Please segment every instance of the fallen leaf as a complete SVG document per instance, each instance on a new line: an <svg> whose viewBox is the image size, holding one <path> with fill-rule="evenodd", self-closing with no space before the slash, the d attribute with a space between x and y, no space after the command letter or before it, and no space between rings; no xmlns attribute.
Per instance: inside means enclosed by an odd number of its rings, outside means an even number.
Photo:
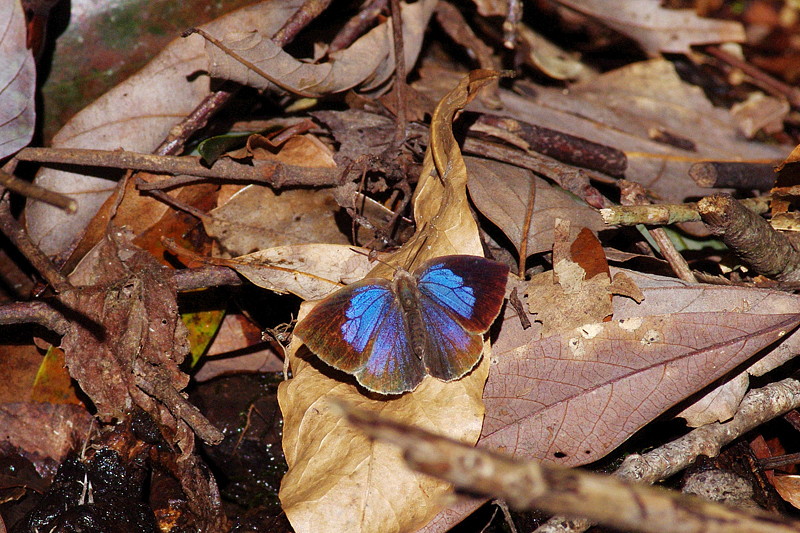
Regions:
<svg viewBox="0 0 800 533"><path fill-rule="evenodd" d="M654 56L660 53L690 53L692 45L745 41L745 33L742 25L734 21L710 19L699 17L693 9L674 9L662 8L659 0L630 0L616 5L614 9L610 9L607 3L601 0L557 0L563 5L599 20L608 26L636 40L649 55Z"/></svg>
<svg viewBox="0 0 800 533"><path fill-rule="evenodd" d="M522 225L529 207L529 195L531 179L535 182L536 188L532 221L528 234L527 251L529 256L550 250L553 244L555 219L559 218L572 221L571 238L576 237L582 226L597 232L607 228L598 212L562 189L552 186L549 182L534 175L531 171L496 161L467 157L465 159L469 173L469 188L470 196L480 212L496 225L509 239L519 251L522 240Z"/></svg>
<svg viewBox="0 0 800 533"><path fill-rule="evenodd" d="M40 475L46 475L66 458L68 454L79 448L86 439L93 423L93 417L84 407L70 404L32 403L0 403L0 442L7 443L16 448L35 465Z"/></svg>
<svg viewBox="0 0 800 533"><path fill-rule="evenodd" d="M0 3L0 160L16 152L27 145L32 138L35 124L35 109L34 94L36 86L36 68L32 52L26 46L26 27L25 16L19 0L11 0Z"/></svg>
<svg viewBox="0 0 800 533"><path fill-rule="evenodd" d="M800 476L796 475L776 475L773 479L773 485L775 489L785 501L789 503L796 508L800 508Z"/></svg>
<svg viewBox="0 0 800 533"><path fill-rule="evenodd" d="M205 69L207 60L203 48L203 39L198 34L187 37L175 39L140 71L106 93L73 117L53 138L51 146L65 148L122 149L149 154L166 138L171 128L193 110L209 92L209 77L198 73ZM115 187L121 171L106 170L81 173L45 168L38 173L35 182L42 187L74 196L78 203L78 212L69 214L40 202L29 201L26 208L26 222L28 231L35 243L48 255L55 255L67 249L80 234ZM263 2L228 14L204 26L209 31L223 32L240 27L252 18L267 19L273 16L282 21L293 11L287 10L286 2ZM151 199L153 206L159 203Z"/></svg>
<svg viewBox="0 0 800 533"><path fill-rule="evenodd" d="M271 21L264 21L254 18L232 31L208 31L237 55L257 67L266 77L255 71L210 42L205 46L209 59L209 70L212 76L233 81L263 90L283 89L295 94L310 97L319 97L357 87L363 90L374 90L386 82L394 71L395 62L390 19L374 28L346 49L332 54L329 61L317 64L298 61L270 39L280 26ZM415 3L401 5L405 60L407 71L412 68L420 51L425 30L436 4L436 0L421 0Z"/></svg>

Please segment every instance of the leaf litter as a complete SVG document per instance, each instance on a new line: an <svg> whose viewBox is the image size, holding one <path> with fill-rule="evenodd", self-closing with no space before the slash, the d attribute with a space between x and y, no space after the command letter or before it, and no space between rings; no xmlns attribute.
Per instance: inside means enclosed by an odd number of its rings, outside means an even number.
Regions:
<svg viewBox="0 0 800 533"><path fill-rule="evenodd" d="M215 419L222 432L183 396L192 376L199 382L209 353L249 352L283 356L292 374L267 401L280 404L286 469L280 488L281 507L293 531L339 530L372 531L447 530L482 502L455 495L450 484L408 470L395 446L368 438L344 422L329 405L335 399L472 444L514 456L576 466L606 458L644 427L676 407L692 427L724 421L735 414L750 380L777 368L796 354L797 297L777 289L685 283L651 273L609 268L607 242L639 238L605 226L593 205L616 181L598 168L575 169L573 159L538 154L515 132L485 126L500 117L554 129L622 151L628 163L623 177L643 184L654 198L677 203L708 192L689 178L688 167L697 161L743 159L774 162L786 157L787 146L740 138L741 117L713 105L700 89L679 78L672 59L639 60L597 76L588 70L568 89L523 81L497 91L504 109L487 109L473 97L497 74L478 70L466 76L425 53L423 38L436 2L421 1L402 7L406 69L424 54L414 82L380 98L396 67L390 19L381 19L350 46L327 57L319 46L312 59L298 60L270 39L303 3L261 3L226 16L205 27L224 47L195 36L174 42L141 71L84 110L54 137L53 146L153 151L208 92L207 64L211 75L267 91L281 107L290 105L285 92L320 100L293 103L321 107L310 114L325 127L243 154L224 154L245 166L264 159L307 168L318 166L342 171L340 180L321 189L273 190L262 185L194 185L150 198L138 190L142 183L157 184L165 175L68 168L44 168L36 184L77 196L80 215L66 215L33 199L25 208L27 230L39 248L68 266L68 284L46 300L69 321L62 340L66 367L88 406L7 402L7 442L35 464L41 475L76 475L66 458L85 438L127 460L150 454L179 495L181 520L209 531L229 530L215 479L206 473L194 436L235 455L264 406L257 398L239 403L240 420ZM286 333L294 318L276 292L315 301L362 277L392 277L395 267L412 268L428 258L457 253L483 255L486 249L523 267L522 278L509 281L510 304L492 331L481 363L464 378L447 384L428 377L415 392L394 399L367 394L351 378L326 367ZM740 23L708 19L643 0L614 15L588 2L560 2L634 39L647 54L688 53L690 45L744 40ZM265 304L249 307L240 288L188 321L192 328L228 328L247 338L241 342L224 333L187 336L178 301L204 294L215 282L185 285L172 269L178 260L199 268L198 275L222 277L230 288L250 283L264 289ZM250 507L263 530L269 530L275 508L262 503ZM205 378L254 368L232 356L222 370L205 369ZM325 109L324 98L350 89L346 110ZM431 114L429 127L414 121L398 136L397 119ZM468 105L481 114L471 128L454 119ZM25 439L20 417L48 421ZM196 342L200 374L182 363ZM413 214L415 233L398 239L404 216ZM749 136L785 117L784 112L748 130ZM105 452L83 460L87 477ZM90 422L113 430L100 439L86 424ZM502 14L505 7L480 4L479 12ZM54 440L47 432L66 425L73 429ZM153 504L160 525L168 505ZM269 340L258 340L259 324L271 331ZM142 413L154 432L135 425ZM617 253L633 260L646 256L638 251ZM227 267L246 277L226 277ZM314 304L302 304L298 319ZM363 205L378 198L371 213Z"/></svg>

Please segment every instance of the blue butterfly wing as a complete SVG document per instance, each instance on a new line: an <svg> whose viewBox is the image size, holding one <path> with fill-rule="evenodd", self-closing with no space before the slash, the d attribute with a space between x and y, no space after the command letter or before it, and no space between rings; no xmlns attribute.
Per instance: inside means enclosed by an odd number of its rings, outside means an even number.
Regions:
<svg viewBox="0 0 800 533"><path fill-rule="evenodd" d="M480 359L483 347L482 335L478 333L471 333L465 330L453 316L452 312L428 297L423 293L420 297L420 307L427 340L424 356L424 364L428 374L445 381L451 381L462 377L474 367Z"/></svg>
<svg viewBox="0 0 800 533"><path fill-rule="evenodd" d="M458 322L463 328L472 333L484 333L491 325L498 315L503 303L509 268L505 265L478 256L460 255L452 255L436 258L425 263L415 272L420 293L445 310L450 317Z"/></svg>
<svg viewBox="0 0 800 533"><path fill-rule="evenodd" d="M504 299L508 267L499 263L477 256L455 255L436 258L423 264L416 272L420 297L420 306L427 337L424 363L429 374L446 381L457 379L469 372L480 359L483 347L482 334L487 330L498 315Z"/></svg>
<svg viewBox="0 0 800 533"><path fill-rule="evenodd" d="M406 338L402 313L388 280L368 279L347 286L320 302L297 326L294 332L322 361L342 371L355 375L357 380L367 389L385 394L395 394L414 389L424 376L424 365L413 352Z"/></svg>

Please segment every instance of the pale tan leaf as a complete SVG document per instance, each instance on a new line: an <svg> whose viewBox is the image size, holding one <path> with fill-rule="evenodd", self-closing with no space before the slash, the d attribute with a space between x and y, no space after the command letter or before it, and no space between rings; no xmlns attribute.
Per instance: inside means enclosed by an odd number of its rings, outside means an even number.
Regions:
<svg viewBox="0 0 800 533"><path fill-rule="evenodd" d="M229 265L257 286L280 293L290 292L307 300L321 299L348 284L362 279L373 266L368 257L368 249L358 254L352 246L321 244L308 244L304 245L282 246L259 251L232 259Z"/></svg>
<svg viewBox="0 0 800 533"><path fill-rule="evenodd" d="M299 343L294 340L288 355L295 378L279 386L279 400L284 417L284 450L289 468L281 487L280 498L286 514L296 531L409 531L421 527L445 506L444 496L452 490L449 485L407 470L396 450L375 443L350 428L327 408L326 398L336 398L365 409L389 414L399 421L428 428L462 441L474 443L479 433L483 412L481 396L489 365L487 356L464 378L446 383L428 377L412 392L393 399L365 394L352 377L333 371L304 349L298 353ZM467 171L451 129L454 114L471 100L478 89L495 78L494 73L476 70L441 101L432 121L432 134L414 201L418 232L396 253L386 258L390 264L410 268L432 257L456 253L483 255L476 223L470 212L466 194ZM369 277L391 277L395 270L382 263L370 272Z"/></svg>
<svg viewBox="0 0 800 533"><path fill-rule="evenodd" d="M629 0L613 4L613 8L604 0L557 0L562 4L599 20L608 26L636 40L649 55L656 55L662 53L689 53L692 45L732 42L743 42L745 38L744 28L739 22L701 18L691 9L672 9L662 8L660 0Z"/></svg>
<svg viewBox="0 0 800 533"><path fill-rule="evenodd" d="M749 386L749 377L745 371L713 390L679 413L676 417L684 418L689 427L698 427L716 422L723 422L729 420L736 412Z"/></svg>
<svg viewBox="0 0 800 533"><path fill-rule="evenodd" d="M776 475L773 479L773 485L782 498L796 508L800 508L800 476L796 475Z"/></svg>
<svg viewBox="0 0 800 533"><path fill-rule="evenodd" d="M209 70L212 76L230 80L262 90L280 88L295 94L313 97L344 91L357 86L363 90L371 90L383 84L393 74L395 61L390 19L373 29L346 49L331 55L330 61L318 64L298 61L270 39L275 31L270 27L265 28L258 19L252 19L234 31L210 33L234 53L257 67L266 77L253 70L210 42L205 46L209 57ZM424 32L436 4L436 0L421 0L412 4L402 4L404 47L407 70L413 66L421 48Z"/></svg>

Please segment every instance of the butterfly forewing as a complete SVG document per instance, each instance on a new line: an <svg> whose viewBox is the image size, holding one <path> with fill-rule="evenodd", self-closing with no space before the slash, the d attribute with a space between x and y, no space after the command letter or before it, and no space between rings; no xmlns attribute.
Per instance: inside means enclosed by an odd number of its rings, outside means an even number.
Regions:
<svg viewBox="0 0 800 533"><path fill-rule="evenodd" d="M338 369L355 375L358 381L367 389L387 394L396 394L414 389L424 376L424 368L422 363L413 353L405 335L402 312L387 280L371 279L351 284L319 303L295 329L295 334L324 362Z"/></svg>
<svg viewBox="0 0 800 533"><path fill-rule="evenodd" d="M486 331L498 315L504 299L508 270L507 266L481 257L462 255L454 255L437 258L427 262L415 272L418 278L419 291L441 307L466 330L473 333L482 333Z"/></svg>

